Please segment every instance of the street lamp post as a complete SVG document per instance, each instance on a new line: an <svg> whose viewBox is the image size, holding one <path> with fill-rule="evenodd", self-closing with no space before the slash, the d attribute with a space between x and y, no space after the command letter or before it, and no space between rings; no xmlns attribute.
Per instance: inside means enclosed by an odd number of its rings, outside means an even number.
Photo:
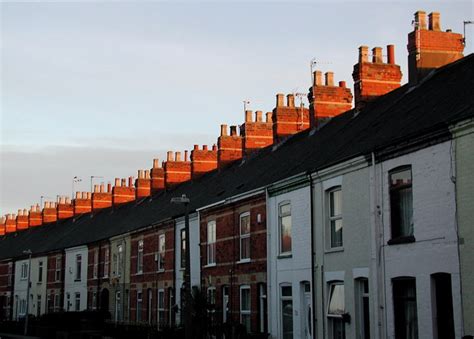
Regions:
<svg viewBox="0 0 474 339"><path fill-rule="evenodd" d="M28 263L28 275L27 284L26 303L26 315L24 329L24 334L26 337L28 329L29 307L29 302L30 286L31 282L30 281L31 265L31 261L32 253L30 249L23 251L23 254L28 255L29 260Z"/></svg>
<svg viewBox="0 0 474 339"><path fill-rule="evenodd" d="M181 197L175 197L171 199L171 203L184 204L185 210L185 244L186 252L185 279L185 319L185 339L192 339L192 306L191 283L191 278L190 273L191 269L190 250L190 243L189 220L189 214L188 207L190 200L184 193Z"/></svg>

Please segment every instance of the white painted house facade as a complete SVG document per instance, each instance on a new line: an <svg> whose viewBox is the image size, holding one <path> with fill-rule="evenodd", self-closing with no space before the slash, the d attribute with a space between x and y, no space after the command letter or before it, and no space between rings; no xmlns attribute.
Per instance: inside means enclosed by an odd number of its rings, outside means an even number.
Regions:
<svg viewBox="0 0 474 339"><path fill-rule="evenodd" d="M38 317L46 312L46 299L47 295L46 291L47 267L47 257L35 257L31 259L31 271L29 267L29 259L20 260L15 262L15 275L13 313L13 319L17 320L23 317L28 313ZM30 282L29 303L27 300L27 295L28 279Z"/></svg>
<svg viewBox="0 0 474 339"><path fill-rule="evenodd" d="M65 250L65 255L66 259L65 264L65 280L64 287L65 291L64 304L64 309L67 311L81 311L87 309L87 278L88 256L88 250L87 246L77 246L79 247L70 248Z"/></svg>
<svg viewBox="0 0 474 339"><path fill-rule="evenodd" d="M295 188L287 187L293 185L295 182L285 182L272 189L276 192L269 194L267 201L267 274L268 272L267 291L269 298L268 328L272 338L312 338L312 307L311 238L311 221L310 188L307 182Z"/></svg>
<svg viewBox="0 0 474 339"><path fill-rule="evenodd" d="M381 162L376 165L376 189L380 210L377 226L381 231L380 235L383 240L381 252L384 276L383 286L379 288L384 291L386 319L386 338L404 337L408 339L415 338L461 338L462 319L458 244L456 225L455 184L453 179L454 171L454 160L451 154L453 139L392 159Z"/></svg>

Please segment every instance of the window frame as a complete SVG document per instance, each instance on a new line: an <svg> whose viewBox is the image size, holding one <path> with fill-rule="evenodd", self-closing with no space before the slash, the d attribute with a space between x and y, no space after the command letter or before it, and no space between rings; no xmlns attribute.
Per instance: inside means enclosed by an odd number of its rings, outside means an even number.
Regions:
<svg viewBox="0 0 474 339"><path fill-rule="evenodd" d="M166 307L165 290L163 289L158 289L157 296L157 307L158 327L162 328L167 325L166 324Z"/></svg>
<svg viewBox="0 0 474 339"><path fill-rule="evenodd" d="M217 239L216 233L216 229L217 229L215 220L208 221L206 234L207 238L206 246L207 252L207 266L212 266L216 265L217 261L216 250L216 237ZM210 229L212 229L212 232L210 232Z"/></svg>
<svg viewBox="0 0 474 339"><path fill-rule="evenodd" d="M339 250L344 248L344 235L343 237L344 229L343 215L342 196L342 185L337 185L339 186L334 186L326 190L327 212L327 222L328 226L327 228L329 236L328 242L327 242L329 250ZM333 232L332 230L334 221L334 227L336 227L337 220L341 222L341 241L338 245L333 238ZM339 192L340 201L339 202L340 210L340 214L332 214L332 210L335 210L335 204L333 207L334 195L337 192Z"/></svg>
<svg viewBox="0 0 474 339"><path fill-rule="evenodd" d="M391 169L388 173L388 193L390 213L390 238L388 241L388 245L407 243L415 242L414 229L414 223L413 216L414 212L413 203L413 172L411 164L406 164ZM403 233L402 223L399 219L397 224L396 221L396 215L394 206L396 197L399 199L401 191L410 188L411 204L411 225L408 226L411 230L411 234L407 233L408 234ZM410 183L397 186L393 185L392 180L392 176L409 170L410 176Z"/></svg>
<svg viewBox="0 0 474 339"><path fill-rule="evenodd" d="M21 265L20 270L20 280L26 280L28 277L28 264L27 262L23 262Z"/></svg>
<svg viewBox="0 0 474 339"><path fill-rule="evenodd" d="M82 279L82 254L78 253L75 255L76 261L75 274L74 281L81 281Z"/></svg>
<svg viewBox="0 0 474 339"><path fill-rule="evenodd" d="M38 279L37 283L40 284L42 284L43 280L44 262L41 259L39 262L38 260Z"/></svg>
<svg viewBox="0 0 474 339"><path fill-rule="evenodd" d="M247 328L247 332L250 333L251 331L251 308L252 310L251 304L252 300L251 295L251 286L249 285L241 285L239 288L239 315L240 323L244 325L245 327L245 325L243 321L244 316L249 318L249 324L250 328ZM248 309L243 310L243 291L248 291Z"/></svg>
<svg viewBox="0 0 474 339"><path fill-rule="evenodd" d="M278 205L278 232L279 236L278 238L279 244L279 255L284 257L285 256L291 256L292 252L292 206L291 201L287 200L287 201L280 202ZM287 218L285 217L289 217L290 223L290 227L289 225L290 231L290 242L289 247L290 247L288 251L284 251L283 248L283 233L282 229L283 223L283 218ZM289 205L289 212L282 212L282 207Z"/></svg>
<svg viewBox="0 0 474 339"><path fill-rule="evenodd" d="M239 262L247 262L251 260L251 215L249 211L248 212L244 212L239 215ZM248 217L248 233L242 233L242 220ZM242 245L244 241L248 241L248 255L249 256L245 257L242 256L243 252L243 245Z"/></svg>
<svg viewBox="0 0 474 339"><path fill-rule="evenodd" d="M345 337L346 333L345 325L347 312L346 309L346 304L345 297L346 297L344 281L332 281L328 283L329 292L328 295L326 311L326 317L328 324L328 330L329 338L334 338L335 336L334 332L334 328L338 323L341 326ZM330 312L330 308L334 290L336 286L343 286L343 297L344 309L341 314L335 314Z"/></svg>
<svg viewBox="0 0 474 339"><path fill-rule="evenodd" d="M62 256L60 255L56 255L55 262L55 282L60 282L61 280L62 261Z"/></svg>
<svg viewBox="0 0 474 339"><path fill-rule="evenodd" d="M104 249L104 263L103 274L103 278L108 278L109 274L110 266L110 251L109 247L108 247Z"/></svg>
<svg viewBox="0 0 474 339"><path fill-rule="evenodd" d="M93 275L92 273L93 279L97 279L98 278L98 274L99 258L99 252L98 248L95 248L93 254Z"/></svg>
<svg viewBox="0 0 474 339"><path fill-rule="evenodd" d="M165 271L165 265L166 245L166 233L162 233L158 235L158 253L157 272L161 272Z"/></svg>
<svg viewBox="0 0 474 339"><path fill-rule="evenodd" d="M184 228L183 227L180 231L180 267L181 269L185 269L186 265L186 229Z"/></svg>
<svg viewBox="0 0 474 339"><path fill-rule="evenodd" d="M397 315L400 311L399 306L407 307L408 306L407 302L414 301L415 309L414 313L416 317L416 331L415 338L419 338L419 328L418 305L417 286L416 277L397 277L391 279L392 285L393 310L394 332L394 339L405 338L405 336L397 332L401 329L397 329L397 324L400 319ZM407 283L414 284L409 288L413 288L414 292L414 296L406 296L396 295L402 287L404 287L405 291L407 286L402 286L402 284L408 284Z"/></svg>
<svg viewBox="0 0 474 339"><path fill-rule="evenodd" d="M74 297L75 305L74 303L75 307L75 311L80 311L81 305L80 306L81 302L81 293L79 292L75 292L75 299Z"/></svg>
<svg viewBox="0 0 474 339"><path fill-rule="evenodd" d="M293 329L295 320L294 313L293 287L291 283L281 283L279 286L279 301L280 319L282 336L284 336L284 322L285 324L284 317L284 302L286 302L290 301L291 303L291 307L292 311L291 316L291 324L292 336L294 339L294 331ZM289 288L291 292L291 296L285 295L283 295L283 289L285 288Z"/></svg>
<svg viewBox="0 0 474 339"><path fill-rule="evenodd" d="M143 294L142 290L137 290L136 301L136 320L137 322L141 322L142 321L143 305Z"/></svg>
<svg viewBox="0 0 474 339"><path fill-rule="evenodd" d="M138 274L142 274L143 272L143 263L144 245L144 241L145 240L141 239L137 242L137 264L136 273Z"/></svg>

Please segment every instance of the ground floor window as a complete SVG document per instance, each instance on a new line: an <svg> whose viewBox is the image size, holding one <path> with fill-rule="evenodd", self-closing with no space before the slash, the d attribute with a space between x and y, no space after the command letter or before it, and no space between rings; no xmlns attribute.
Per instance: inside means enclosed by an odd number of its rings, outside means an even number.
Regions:
<svg viewBox="0 0 474 339"><path fill-rule="evenodd" d="M432 275L432 291L433 298L432 305L435 333L437 333L437 338L455 339L454 322L453 309L452 292L451 275L447 273L437 273Z"/></svg>
<svg viewBox="0 0 474 339"><path fill-rule="evenodd" d="M137 291L137 295L136 312L136 320L137 322L141 321L142 314L142 310L143 300L142 291Z"/></svg>
<svg viewBox="0 0 474 339"><path fill-rule="evenodd" d="M329 293L328 310L327 314L328 318L329 330L329 337L332 339L345 339L345 325L343 316L345 313L345 303L344 284L339 282L330 284Z"/></svg>
<svg viewBox="0 0 474 339"><path fill-rule="evenodd" d="M281 305L281 313L282 335L283 339L293 339L293 302L292 287L289 285L282 285L280 293Z"/></svg>
<svg viewBox="0 0 474 339"><path fill-rule="evenodd" d="M80 311L80 308L81 296L79 292L78 292L76 293L75 294L75 311Z"/></svg>
<svg viewBox="0 0 474 339"><path fill-rule="evenodd" d="M240 321L245 327L248 333L252 332L251 331L251 297L250 286L246 285L240 287Z"/></svg>
<svg viewBox="0 0 474 339"><path fill-rule="evenodd" d="M158 321L159 325L161 328L165 326L166 325L165 322L166 313L165 308L165 293L163 289L159 289L161 290L158 290Z"/></svg>
<svg viewBox="0 0 474 339"><path fill-rule="evenodd" d="M395 326L395 339L418 339L417 301L416 298L416 282L415 278L402 278L398 279L393 279L392 283L393 289L394 318Z"/></svg>
<svg viewBox="0 0 474 339"><path fill-rule="evenodd" d="M356 326L359 338L366 339L370 339L370 324L369 301L369 286L367 278L361 278L356 280L355 281L356 310Z"/></svg>

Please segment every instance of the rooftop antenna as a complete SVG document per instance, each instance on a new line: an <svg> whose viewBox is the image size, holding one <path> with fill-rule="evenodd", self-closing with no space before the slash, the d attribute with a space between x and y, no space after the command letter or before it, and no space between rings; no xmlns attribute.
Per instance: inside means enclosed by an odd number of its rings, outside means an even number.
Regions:
<svg viewBox="0 0 474 339"><path fill-rule="evenodd" d="M474 21L463 21L463 43L466 47L466 25L469 25L474 24Z"/></svg>
<svg viewBox="0 0 474 339"><path fill-rule="evenodd" d="M247 109L247 105L251 104L250 103L250 101L248 100L243 100L243 104L244 112L245 113Z"/></svg>
<svg viewBox="0 0 474 339"><path fill-rule="evenodd" d="M299 92L297 92L297 89L293 91L293 95L299 99L299 103L300 103L298 111L300 126L301 129L303 129L304 125L304 111L303 113L304 105L303 98L305 98L305 93Z"/></svg>

